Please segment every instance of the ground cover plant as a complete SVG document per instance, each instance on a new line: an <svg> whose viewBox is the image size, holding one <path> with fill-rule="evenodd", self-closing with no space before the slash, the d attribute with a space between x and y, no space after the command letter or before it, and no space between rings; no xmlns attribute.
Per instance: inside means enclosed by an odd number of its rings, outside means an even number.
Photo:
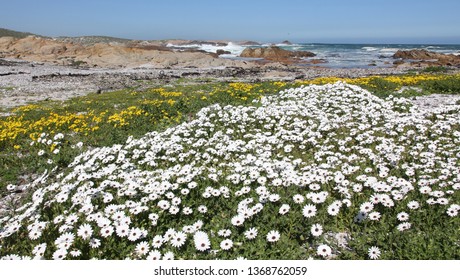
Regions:
<svg viewBox="0 0 460 280"><path fill-rule="evenodd" d="M458 259L460 250L459 190L460 186L460 110L458 105L429 111L419 110L404 98L413 95L414 91L395 93L404 86L417 86L423 90L417 94L428 94L436 89L448 93L459 83L458 75L423 75L358 78L354 79L324 78L293 83L271 82L256 84L231 83L156 88L140 93L134 89L76 99L59 105L47 103L19 107L1 122L2 167L5 171L2 180L4 196L28 187L31 196L0 215L0 256L5 259L26 258L67 259L236 259L296 259L319 258L352 259Z"/></svg>

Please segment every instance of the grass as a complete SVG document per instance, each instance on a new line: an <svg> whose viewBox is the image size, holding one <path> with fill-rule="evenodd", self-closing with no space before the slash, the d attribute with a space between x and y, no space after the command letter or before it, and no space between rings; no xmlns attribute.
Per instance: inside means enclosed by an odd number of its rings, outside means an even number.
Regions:
<svg viewBox="0 0 460 280"><path fill-rule="evenodd" d="M422 72L427 73L445 73L449 71L450 70L446 67L442 66L430 66L423 69Z"/></svg>

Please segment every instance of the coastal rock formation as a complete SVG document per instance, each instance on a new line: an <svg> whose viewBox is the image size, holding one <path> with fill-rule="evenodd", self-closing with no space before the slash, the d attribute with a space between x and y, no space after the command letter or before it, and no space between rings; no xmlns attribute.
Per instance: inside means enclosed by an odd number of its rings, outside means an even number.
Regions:
<svg viewBox="0 0 460 280"><path fill-rule="evenodd" d="M421 62L425 64L433 65L446 66L460 66L460 56L455 55L451 54L445 54L434 52L429 51L422 49L415 49L413 50L398 50L393 56L393 58L401 60L395 62L400 65L402 60L417 60L419 64Z"/></svg>
<svg viewBox="0 0 460 280"><path fill-rule="evenodd" d="M231 52L230 51L222 50L224 49L219 49L216 51L216 55L231 54Z"/></svg>
<svg viewBox="0 0 460 280"><path fill-rule="evenodd" d="M262 45L258 42L254 41L240 41L242 42L238 42L237 41L238 45L245 46L255 46Z"/></svg>
<svg viewBox="0 0 460 280"><path fill-rule="evenodd" d="M39 37L33 36L29 36L21 39L10 37L0 37L0 57L7 58L15 58L30 61L47 62L62 65L117 68L122 67L130 67L147 66L160 68L177 67L192 67L197 68L220 67L246 67L250 65L250 62L237 61L218 58L216 54L211 54L203 52L190 50L175 51L164 46L139 44L101 43L97 43L90 45L82 45L77 43Z"/></svg>
<svg viewBox="0 0 460 280"><path fill-rule="evenodd" d="M291 51L280 48L276 46L272 46L268 47L252 48L247 48L243 50L239 57L260 58L264 58L262 59L268 60L286 63L293 63L298 61L303 58L316 56L313 52L303 51Z"/></svg>

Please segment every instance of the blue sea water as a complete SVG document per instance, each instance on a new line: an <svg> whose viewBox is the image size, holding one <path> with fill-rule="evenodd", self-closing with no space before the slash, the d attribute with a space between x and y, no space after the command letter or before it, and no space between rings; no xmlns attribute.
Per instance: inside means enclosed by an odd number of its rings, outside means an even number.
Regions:
<svg viewBox="0 0 460 280"><path fill-rule="evenodd" d="M221 57L231 59L240 59L247 60L244 58L239 58L239 54L247 47L257 47L275 45L288 50L309 51L315 53L315 57L306 59L300 62L301 65L313 65L310 59L317 59L324 60L326 63L316 64L318 66L334 68L361 68L384 67L392 67L395 60L391 57L399 50L424 49L445 54L451 54L460 55L460 45L445 45L423 44L332 44L312 43L290 44L271 44L249 45L240 45L231 41L227 46L218 46L210 44L197 44L176 46L182 48L190 48L203 50L209 52L216 52L219 48L230 52L230 54L221 55ZM168 45L171 47L177 47L173 45Z"/></svg>
<svg viewBox="0 0 460 280"><path fill-rule="evenodd" d="M310 51L316 54L315 59L323 59L328 62L320 65L327 67L338 68L350 68L355 67L359 68L378 67L388 67L393 66L394 59L391 57L399 50L424 49L430 51L446 54L453 54L460 55L460 45L434 45L412 44L296 44L292 45L279 45L282 47L289 50L303 50Z"/></svg>

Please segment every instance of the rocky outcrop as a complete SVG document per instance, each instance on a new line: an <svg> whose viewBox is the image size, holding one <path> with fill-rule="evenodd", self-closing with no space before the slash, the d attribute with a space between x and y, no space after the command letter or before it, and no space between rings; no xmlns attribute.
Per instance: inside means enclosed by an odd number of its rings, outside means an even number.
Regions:
<svg viewBox="0 0 460 280"><path fill-rule="evenodd" d="M218 56L221 55L228 54L232 54L230 53L232 52L228 51L222 49L218 49L216 52L216 53Z"/></svg>
<svg viewBox="0 0 460 280"><path fill-rule="evenodd" d="M97 43L90 45L83 45L76 43L44 38L31 36L21 39L6 37L0 37L0 57L9 58L17 58L28 61L49 62L61 65L117 68L122 67L134 67L146 65L153 67L163 68L170 67L192 67L197 68L220 67L224 66L231 67L247 67L249 62L230 60L218 58L216 54L211 54L200 51L185 50L183 51L175 51L164 46L139 44L132 43L126 44Z"/></svg>
<svg viewBox="0 0 460 280"><path fill-rule="evenodd" d="M238 45L245 46L255 46L262 45L258 42L254 41L240 41L242 42L238 42L237 41Z"/></svg>
<svg viewBox="0 0 460 280"><path fill-rule="evenodd" d="M312 57L316 55L312 52L304 51L292 51L286 50L276 46L272 46L268 47L252 48L247 48L243 50L239 57L256 58L264 58L262 59L286 63L293 63L297 62L303 58Z"/></svg>
<svg viewBox="0 0 460 280"><path fill-rule="evenodd" d="M416 49L412 50L398 50L393 56L393 58L398 59L394 64L401 64L401 61L409 60L413 63L421 63L430 65L449 66L460 66L460 57L452 54L445 54L434 52L429 51L422 49Z"/></svg>

